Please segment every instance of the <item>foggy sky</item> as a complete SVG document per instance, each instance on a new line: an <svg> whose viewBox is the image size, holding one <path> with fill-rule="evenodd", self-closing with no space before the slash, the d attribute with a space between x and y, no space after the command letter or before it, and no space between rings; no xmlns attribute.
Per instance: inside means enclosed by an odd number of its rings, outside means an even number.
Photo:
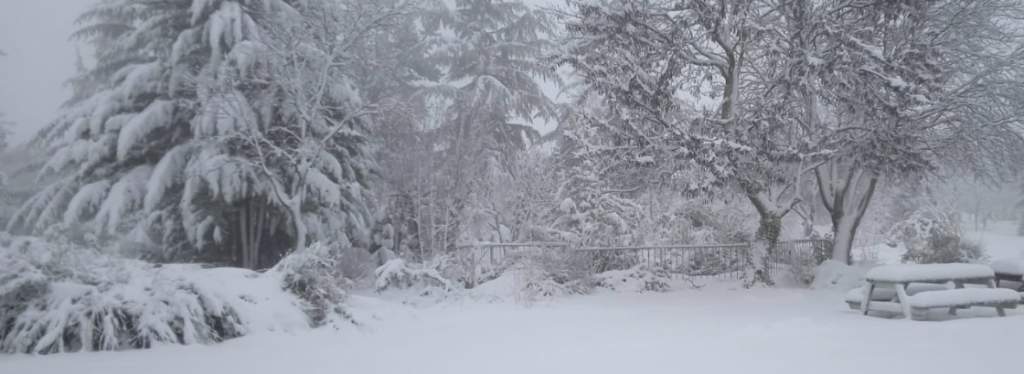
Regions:
<svg viewBox="0 0 1024 374"><path fill-rule="evenodd" d="M8 55L0 60L0 111L6 112L8 118L16 122L12 143L16 144L25 141L41 127L52 119L60 104L70 96L70 90L63 87L63 83L74 74L75 44L69 41L70 34L75 30L74 19L91 4L93 0L0 0L0 46Z"/></svg>

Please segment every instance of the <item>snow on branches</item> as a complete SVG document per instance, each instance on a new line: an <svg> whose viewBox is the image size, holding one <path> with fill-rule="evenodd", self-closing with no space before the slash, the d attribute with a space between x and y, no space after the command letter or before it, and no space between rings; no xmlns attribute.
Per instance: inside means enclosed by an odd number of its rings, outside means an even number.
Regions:
<svg viewBox="0 0 1024 374"><path fill-rule="evenodd" d="M281 0L199 0L161 4L140 0L115 0L101 3L81 16L84 26L75 36L96 46L97 63L71 81L76 93L57 118L32 141L52 151L42 173L58 175L61 181L31 198L8 224L11 231L39 233L55 225L84 225L107 237L127 232L144 233L166 250L164 258L193 257L208 249L243 253L245 267L267 266L270 258L262 248L280 252L305 247L307 237L341 243L365 240L369 232L367 200L370 174L374 168L367 126L380 108L374 103L364 102L351 76L362 62L346 52L366 42L364 35L402 12L391 9L406 5L388 2L360 8L354 15L346 4L322 0L303 1L298 4ZM289 238L283 246L278 234Z"/></svg>

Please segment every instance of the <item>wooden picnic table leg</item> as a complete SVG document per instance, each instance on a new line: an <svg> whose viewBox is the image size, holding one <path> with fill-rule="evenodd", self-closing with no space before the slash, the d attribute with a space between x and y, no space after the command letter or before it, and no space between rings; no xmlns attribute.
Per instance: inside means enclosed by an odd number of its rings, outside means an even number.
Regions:
<svg viewBox="0 0 1024 374"><path fill-rule="evenodd" d="M864 296L861 305L861 311L862 315L867 315L869 310L868 305L870 303L871 297L875 287L874 283L869 281L865 281L866 285L865 286Z"/></svg>
<svg viewBox="0 0 1024 374"><path fill-rule="evenodd" d="M964 285L962 281L954 281L955 289L960 289L964 288ZM954 306L949 308L949 314L955 316L956 316L957 307Z"/></svg>
<svg viewBox="0 0 1024 374"><path fill-rule="evenodd" d="M996 308L998 316L1003 317L1007 316L1006 315L1005 309L1001 306L997 305ZM992 279L988 279L988 287L994 289L998 287L996 280Z"/></svg>
<svg viewBox="0 0 1024 374"><path fill-rule="evenodd" d="M894 284L905 318L909 320L913 318L911 307L909 301L909 297L906 292L905 283L897 283Z"/></svg>

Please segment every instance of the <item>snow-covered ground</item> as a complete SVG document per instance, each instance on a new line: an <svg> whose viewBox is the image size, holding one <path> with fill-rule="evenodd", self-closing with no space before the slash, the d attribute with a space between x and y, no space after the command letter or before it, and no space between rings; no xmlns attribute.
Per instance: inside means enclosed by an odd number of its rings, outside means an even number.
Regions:
<svg viewBox="0 0 1024 374"><path fill-rule="evenodd" d="M989 255L992 259L1009 258L1024 258L1024 237L1017 235L1017 223L1013 222L995 222L990 224L987 230L983 230L979 232L969 232L968 235L975 238L980 239L985 246Z"/></svg>
<svg viewBox="0 0 1024 374"><path fill-rule="evenodd" d="M62 354L47 356L0 356L0 373L7 374L211 373L282 374L351 373L497 374L506 373L621 373L682 372L713 373L953 373L1005 371L1017 368L1024 331L1024 310L1010 310L1007 318L995 318L995 309L981 308L962 311L952 318L937 310L927 322L861 316L846 306L842 290L764 289L742 290L734 284L712 282L700 291L681 285L669 293L624 294L607 292L564 298L527 308L511 301L493 302L471 299L418 308L366 295L352 297L352 307L365 324L364 328L346 327L290 334L263 333L212 346L170 346L131 352ZM991 232L981 233L993 258L1018 256L1024 241L1009 224L1000 224Z"/></svg>

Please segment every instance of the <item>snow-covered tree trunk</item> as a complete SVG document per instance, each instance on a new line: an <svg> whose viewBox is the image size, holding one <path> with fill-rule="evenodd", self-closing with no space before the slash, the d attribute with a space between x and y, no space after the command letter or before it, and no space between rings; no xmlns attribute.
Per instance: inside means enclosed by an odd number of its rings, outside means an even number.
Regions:
<svg viewBox="0 0 1024 374"><path fill-rule="evenodd" d="M300 250L306 247L306 242L308 233L308 229L302 217L301 204L301 198L297 196L288 200L288 210L292 218L295 239L294 250Z"/></svg>
<svg viewBox="0 0 1024 374"><path fill-rule="evenodd" d="M829 212L833 226L833 238L834 242L831 259L848 264L852 263L852 249L856 233L872 199L879 179L879 175L861 169L855 165L848 166L845 178L838 177L840 160L835 160L826 165L822 166L815 170L815 174L819 188L819 194L825 209Z"/></svg>
<svg viewBox="0 0 1024 374"><path fill-rule="evenodd" d="M268 229L265 225L266 217L266 208L258 201L252 198L243 204L239 212L239 236L242 267L255 270L260 266L259 259L260 259L263 233Z"/></svg>
<svg viewBox="0 0 1024 374"><path fill-rule="evenodd" d="M770 273L770 258L775 250L782 232L782 219L788 211L773 209L771 202L765 200L763 196L755 193L748 193L747 196L756 209L759 215L759 223L754 242L748 247L747 262L744 267L743 282L744 287L749 288L759 283L769 286L775 285Z"/></svg>

